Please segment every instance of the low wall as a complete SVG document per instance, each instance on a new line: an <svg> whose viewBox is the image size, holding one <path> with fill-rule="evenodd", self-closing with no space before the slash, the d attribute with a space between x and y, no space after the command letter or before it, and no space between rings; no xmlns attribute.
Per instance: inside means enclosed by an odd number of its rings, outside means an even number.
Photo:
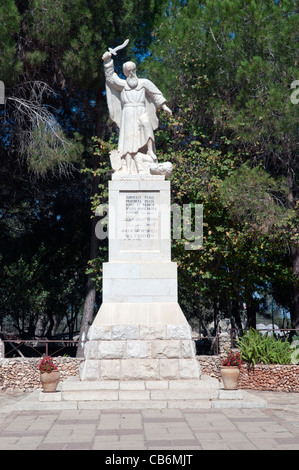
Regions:
<svg viewBox="0 0 299 470"><path fill-rule="evenodd" d="M270 391L295 392L299 392L299 365L281 365L273 364L269 365L259 364L254 366L254 367L243 364L241 370L238 386L238 388L247 389Z"/></svg>
<svg viewBox="0 0 299 470"><path fill-rule="evenodd" d="M38 366L41 360L40 358L14 358L10 359L0 359L0 390L6 390L10 391L14 390L25 391L29 392L41 388L40 377ZM79 365L83 360L82 358L60 357L56 357L52 360L58 367L61 374L61 380L65 380L69 376L79 376Z"/></svg>
<svg viewBox="0 0 299 470"><path fill-rule="evenodd" d="M238 389L247 389L267 391L299 392L299 365L282 365L274 364L268 365L262 364L258 364L253 367L242 363L238 385ZM196 356L201 365L202 373L216 378L221 381L221 375L220 370L222 359L221 361L221 356Z"/></svg>
<svg viewBox="0 0 299 470"><path fill-rule="evenodd" d="M202 373L203 375L207 375L218 379L219 381L221 378L220 373L220 369L222 361L221 356L216 355L212 356L208 356L200 355L202 356L197 356L197 360L199 361L201 368Z"/></svg>
<svg viewBox="0 0 299 470"><path fill-rule="evenodd" d="M254 367L249 367L243 363L241 370L238 387L244 389L272 391L299 392L299 366L291 365L265 365L259 364ZM0 390L5 390L10 391L15 390L29 392L41 388L40 379L40 374L38 368L40 358L14 358L10 359L0 359ZM85 359L81 358L58 357L53 359L61 374L61 380L65 380L68 376L78 376L80 363ZM211 376L221 380L220 370L221 364L221 356L196 356L201 366L202 374Z"/></svg>

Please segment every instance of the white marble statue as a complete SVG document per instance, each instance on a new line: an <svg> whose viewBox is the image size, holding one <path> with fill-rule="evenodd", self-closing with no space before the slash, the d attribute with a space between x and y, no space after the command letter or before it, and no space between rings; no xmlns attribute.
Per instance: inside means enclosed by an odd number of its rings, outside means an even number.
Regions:
<svg viewBox="0 0 299 470"><path fill-rule="evenodd" d="M161 109L171 115L171 111L166 104L166 100L161 92L150 80L138 78L136 74L136 65L132 62L126 62L123 66L123 71L126 79L122 79L114 72L114 63L112 59L112 54L117 55L114 51L124 46L120 46L114 50L109 49L103 56L106 84L106 94L110 117L119 127L118 151L111 151L110 157L113 171L125 174L157 174L170 176L173 165L169 162L158 164L155 149L154 131L158 126L157 110Z"/></svg>

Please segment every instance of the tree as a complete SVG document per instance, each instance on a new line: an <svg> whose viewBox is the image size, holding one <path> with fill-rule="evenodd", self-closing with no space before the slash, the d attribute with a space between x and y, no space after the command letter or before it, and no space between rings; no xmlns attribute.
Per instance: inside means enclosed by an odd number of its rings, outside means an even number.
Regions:
<svg viewBox="0 0 299 470"><path fill-rule="evenodd" d="M19 33L21 17L14 0L1 0L0 5L0 12L1 30L0 34L1 52L0 64L1 72L1 80L6 84L10 82L14 83L17 79L22 70L22 64L16 53L16 47L15 36Z"/></svg>
<svg viewBox="0 0 299 470"><path fill-rule="evenodd" d="M3 174L10 171L17 161L21 169L19 177L25 184L41 175L48 178L54 170L61 176L74 175L78 169L92 168L92 172L82 172L82 192L89 191L92 200L96 195L101 181L96 172L102 155L93 152L92 136L103 137L109 135L111 128L107 123L107 114L102 56L108 46L119 45L126 37L130 38L129 56L142 57L152 39L151 34L154 23L164 9L165 1L125 0L118 2L110 0L98 0L94 2L85 2L81 0L29 0L29 2L11 1L7 7L1 6L0 14L7 14L8 7L11 18L5 32L6 49L13 59L6 65L7 75L15 80L7 80L8 92L5 118L2 122L2 135L7 135L3 141L2 152L10 156L3 167ZM89 265L86 285L85 304L82 321L81 338L86 337L88 327L92 321L96 302L96 284ZM95 235L96 217L90 219L90 249L89 260L92 264L99 254L99 242ZM9 200L3 211L9 213L11 207ZM126 50L119 55L121 64ZM78 355L82 354L82 348L78 348ZM8 183L5 187L8 195L9 189Z"/></svg>
<svg viewBox="0 0 299 470"><path fill-rule="evenodd" d="M284 223L275 225L276 247L283 242L285 258L290 257L286 265L292 268L292 283L289 295L293 327L299 326L298 217L298 163L297 146L298 108L290 101L290 85L296 77L297 53L297 35L299 23L296 1L290 0L277 1L243 0L207 0L203 2L190 0L173 2L155 33L155 42L152 49L152 56L145 66L155 78L155 74L160 75L160 87L172 91L172 105L179 108L178 114L188 113L188 118L202 134L206 135L214 148L225 152L232 152L240 157L240 165L246 161L249 165L247 175L252 182L256 178L255 167L261 167L273 179L284 180L283 186L289 190L280 192L278 203L284 207ZM255 230L250 239L258 238L263 241L265 224L271 225L272 214L266 215L265 210L263 219L255 213ZM231 212L234 206L233 195L237 198L248 190L247 181L239 181L238 190L230 197ZM270 207L278 192L272 187L271 192L265 191ZM251 199L251 211L257 202L257 197ZM282 257L278 247L278 259ZM243 224L247 221L242 217Z"/></svg>
<svg viewBox="0 0 299 470"><path fill-rule="evenodd" d="M240 165L241 157L231 152L224 153L216 148L188 119L175 119L163 123L163 128L157 134L157 144L160 148L159 159L171 159L175 167L171 179L172 191L172 202L178 204L182 208L184 204L203 204L204 213L203 224L203 247L198 250L185 250L185 238L173 240L172 253L179 265L179 300L189 320L197 317L204 332L208 334L207 324L213 321L217 324L222 314L231 319L233 326L241 328L241 314L243 310L243 303L247 304L248 325L255 326L256 294L261 294L269 290L272 283L279 281L285 285L291 282L292 272L285 262L285 247L275 233L275 224L280 225L286 222L280 217L286 213L277 201L277 196L288 191L284 184L271 177L263 170L257 167L254 172L246 166ZM251 209L256 203L257 196L260 206L258 211ZM262 234L259 230L259 226L266 221L269 225L264 225ZM172 149L171 155L167 154L168 148ZM244 183L240 194L240 182ZM245 189L244 180L247 185Z"/></svg>
<svg viewBox="0 0 299 470"><path fill-rule="evenodd" d="M11 319L22 337L43 336L50 338L56 333L59 325L65 325L72 337L75 322L82 310L82 298L84 298L84 279L85 267L88 257L88 239L89 213L88 194L83 191L77 174L77 179L73 178L71 182L61 178L52 182L44 181L42 187L32 180L31 192L23 185L16 194L11 185L11 205L0 219L1 287L0 292L0 315L5 324Z"/></svg>

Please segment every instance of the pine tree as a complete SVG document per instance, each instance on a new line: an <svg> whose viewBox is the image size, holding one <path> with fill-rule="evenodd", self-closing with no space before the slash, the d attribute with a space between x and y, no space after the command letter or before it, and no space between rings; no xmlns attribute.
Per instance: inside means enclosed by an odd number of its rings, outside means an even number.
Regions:
<svg viewBox="0 0 299 470"><path fill-rule="evenodd" d="M172 92L172 106L178 108L178 114L185 115L209 138L214 148L236 152L250 167L261 166L271 177L285 180L283 185L288 187L288 193L280 194L280 202L285 208L285 214L293 213L288 223L277 226L277 237L287 241L285 252L293 271L293 283L289 295L293 327L299 327L299 250L298 215L299 184L298 133L298 107L291 102L291 83L297 79L298 55L298 31L299 27L298 4L297 0L206 0L202 2L196 0L178 1L171 2L167 16L161 18L161 23L155 32L155 41L147 67L154 78L159 75L161 88ZM238 191L246 192L246 185L240 180Z"/></svg>
<svg viewBox="0 0 299 470"><path fill-rule="evenodd" d="M3 154L8 151L10 162L27 160L28 179L32 178L32 171L47 178L56 167L62 174L73 165L77 169L90 167L93 171L82 176L83 184L88 185L91 199L95 197L101 182L96 171L99 166L101 156L93 152L91 137L104 138L109 132L107 107L104 93L105 89L102 56L106 49L122 43L125 39L130 38L129 48L119 54L119 63L123 62L127 53L131 59L135 56L137 61L143 56L152 40L151 32L156 20L164 9L165 1L151 0L123 0L116 2L112 0L97 0L90 2L79 0L30 0L26 2L10 0L0 5L0 18L5 17L4 28L1 32L9 62L6 66L5 77L14 78L7 83L10 87L6 110L8 118L2 130L8 136L2 147ZM81 331L81 338L86 337L87 331L93 318L96 301L96 286L93 273L88 275ZM90 262L99 257L99 243L95 235L96 218L92 218L90 226ZM35 111L50 118L34 120ZM78 354L82 354L82 348L78 347Z"/></svg>

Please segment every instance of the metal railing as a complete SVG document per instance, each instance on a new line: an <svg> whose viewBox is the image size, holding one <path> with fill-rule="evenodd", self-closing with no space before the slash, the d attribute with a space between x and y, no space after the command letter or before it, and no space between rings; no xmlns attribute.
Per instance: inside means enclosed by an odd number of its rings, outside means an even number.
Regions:
<svg viewBox="0 0 299 470"><path fill-rule="evenodd" d="M75 356L76 349L79 342L79 340L55 340L41 339L35 340L5 339L0 341L3 347L2 353L0 357L42 357L43 355L50 356L48 355L55 356L60 352L72 349L72 356ZM195 342L197 351L202 355L219 355L219 337L217 335L212 337L204 336L198 336L197 338L193 338Z"/></svg>
<svg viewBox="0 0 299 470"><path fill-rule="evenodd" d="M218 355L219 353L219 337L218 335L214 336L202 336L200 335L196 338L192 338L195 342L196 350L197 355Z"/></svg>
<svg viewBox="0 0 299 470"><path fill-rule="evenodd" d="M0 339L0 357L4 358L13 357L30 357L55 356L64 351L63 355L68 356L75 357L79 340L53 339L38 339L24 340L17 338L12 338L8 339ZM219 336L218 334L214 336L204 336L200 335L192 338L195 342L197 354L200 355L218 355L221 349ZM267 328L263 329L258 329L258 331L276 335L281 338L288 339L291 333L299 334L299 329L288 329ZM236 341L240 335L239 330L231 328L228 334L230 338L230 344L231 348L236 347Z"/></svg>
<svg viewBox="0 0 299 470"><path fill-rule="evenodd" d="M65 349L65 355L70 355L67 353L73 352L75 356L77 346L79 341L77 340L55 340L43 339L34 340L6 339L2 339L0 342L3 344L1 357L41 357L45 355L47 356L51 355L52 356L59 355L57 354ZM29 351L33 351L33 353L29 354Z"/></svg>

